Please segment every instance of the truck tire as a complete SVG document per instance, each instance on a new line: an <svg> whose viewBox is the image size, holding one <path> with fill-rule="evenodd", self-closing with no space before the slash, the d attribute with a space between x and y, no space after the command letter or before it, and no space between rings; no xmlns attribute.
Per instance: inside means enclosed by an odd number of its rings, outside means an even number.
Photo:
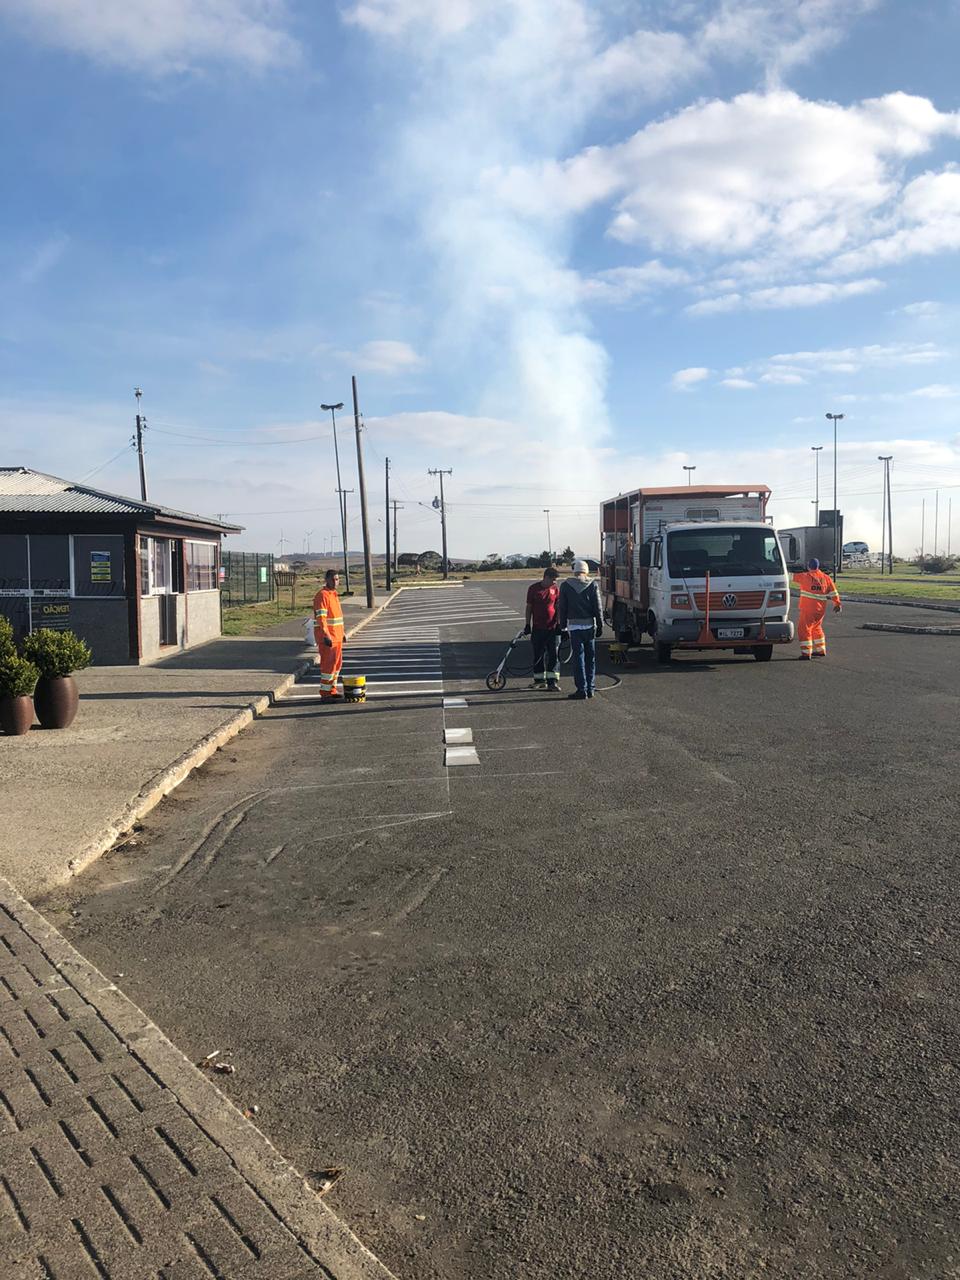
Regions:
<svg viewBox="0 0 960 1280"><path fill-rule="evenodd" d="M766 662L772 660L773 650L773 645L756 646L753 650L753 655L756 661L761 662Z"/></svg>
<svg viewBox="0 0 960 1280"><path fill-rule="evenodd" d="M658 663L666 664L670 663L672 655L672 649L670 645L665 643L656 642L656 655Z"/></svg>

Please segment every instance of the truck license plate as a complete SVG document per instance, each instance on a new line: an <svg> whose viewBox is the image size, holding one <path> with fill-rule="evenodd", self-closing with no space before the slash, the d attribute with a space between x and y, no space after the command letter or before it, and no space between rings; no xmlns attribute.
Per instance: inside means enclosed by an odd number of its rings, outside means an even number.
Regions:
<svg viewBox="0 0 960 1280"><path fill-rule="evenodd" d="M717 635L718 639L737 639L744 638L745 630L742 628L717 628Z"/></svg>

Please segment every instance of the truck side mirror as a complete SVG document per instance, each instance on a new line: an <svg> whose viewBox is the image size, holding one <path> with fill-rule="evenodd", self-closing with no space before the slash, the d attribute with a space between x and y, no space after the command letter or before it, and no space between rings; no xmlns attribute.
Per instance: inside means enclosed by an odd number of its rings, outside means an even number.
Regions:
<svg viewBox="0 0 960 1280"><path fill-rule="evenodd" d="M649 568L651 564L652 543L644 543L639 550L639 567L644 568Z"/></svg>

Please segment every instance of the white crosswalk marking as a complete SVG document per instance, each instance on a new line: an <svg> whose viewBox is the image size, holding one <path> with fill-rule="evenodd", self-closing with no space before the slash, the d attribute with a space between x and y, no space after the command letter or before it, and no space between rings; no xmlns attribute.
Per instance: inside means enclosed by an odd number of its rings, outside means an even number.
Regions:
<svg viewBox="0 0 960 1280"><path fill-rule="evenodd" d="M375 618L345 644L342 676L365 675L367 698L402 698L414 695L443 695L443 675L440 634L446 627L463 627L492 622L516 623L522 616L482 588L405 589ZM319 668L310 671L292 687L287 697L319 697Z"/></svg>

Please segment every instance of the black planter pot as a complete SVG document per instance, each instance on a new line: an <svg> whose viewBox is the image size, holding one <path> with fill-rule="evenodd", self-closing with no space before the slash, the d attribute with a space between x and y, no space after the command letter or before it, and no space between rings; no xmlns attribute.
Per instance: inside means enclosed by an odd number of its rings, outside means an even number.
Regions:
<svg viewBox="0 0 960 1280"><path fill-rule="evenodd" d="M32 726L35 716L33 699L28 695L10 695L0 697L0 727L7 736L20 736L26 734Z"/></svg>
<svg viewBox="0 0 960 1280"><path fill-rule="evenodd" d="M46 729L61 729L69 726L77 714L79 699L76 683L72 675L52 677L40 676L33 698L37 717L42 727Z"/></svg>

